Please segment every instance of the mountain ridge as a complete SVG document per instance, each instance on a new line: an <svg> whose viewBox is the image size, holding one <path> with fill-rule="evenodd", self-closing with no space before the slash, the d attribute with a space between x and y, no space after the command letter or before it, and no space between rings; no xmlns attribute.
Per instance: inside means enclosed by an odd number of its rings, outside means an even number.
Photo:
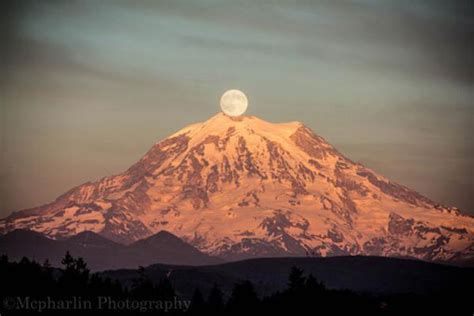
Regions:
<svg viewBox="0 0 474 316"><path fill-rule="evenodd" d="M306 275L311 274L331 289L347 289L361 293L382 294L401 294L414 293L427 295L442 291L449 292L453 291L466 292L474 277L474 269L456 267L417 260L386 257L362 256L339 256L337 257L303 258L288 257L268 258L256 258L207 266L193 267L174 266L159 264L149 266L145 268L146 275L152 280L157 281L166 276L183 296L191 298L195 288L200 288L204 295L208 294L214 285L218 284L227 296L231 294L234 284L243 280L249 280L253 283L258 294L262 296L270 295L285 288L288 283L288 274L292 267L297 267L303 270ZM112 279L116 279L126 286L131 285L138 272L132 270L122 269L113 271L103 271L103 275Z"/></svg>
<svg viewBox="0 0 474 316"><path fill-rule="evenodd" d="M133 268L159 263L165 264L188 265L196 266L213 264L222 262L222 260L204 254L168 232L160 232L128 246L113 242L95 233L86 231L65 239L54 240L40 233L28 230L15 230L0 236L0 255L6 254L12 260L20 260L25 257L41 263L47 260L53 267L60 267L62 258L69 251L73 256L84 258L90 268L95 271L102 270Z"/></svg>

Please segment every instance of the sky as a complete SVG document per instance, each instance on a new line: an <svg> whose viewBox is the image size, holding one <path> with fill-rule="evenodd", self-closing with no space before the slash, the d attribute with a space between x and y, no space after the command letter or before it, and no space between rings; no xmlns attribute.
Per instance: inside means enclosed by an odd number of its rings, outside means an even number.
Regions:
<svg viewBox="0 0 474 316"><path fill-rule="evenodd" d="M301 121L351 159L440 203L458 207L465 213L474 215L474 143L471 136L474 116L474 3L470 1L383 1L367 0L335 1L264 1L260 0L204 1L18 1L2 2L0 36L0 217L51 201L74 186L123 171L139 159L153 144L189 124L207 119L219 111L219 98L226 89L236 88L245 92L250 100L247 113L272 122Z"/></svg>

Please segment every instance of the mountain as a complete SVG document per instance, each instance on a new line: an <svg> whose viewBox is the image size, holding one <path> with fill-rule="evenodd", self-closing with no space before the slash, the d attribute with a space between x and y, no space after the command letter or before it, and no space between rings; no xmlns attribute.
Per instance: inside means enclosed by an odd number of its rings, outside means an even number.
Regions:
<svg viewBox="0 0 474 316"><path fill-rule="evenodd" d="M68 244L78 245L78 246L86 248L122 248L122 245L105 238L93 232L89 231L84 231L76 235L70 237L66 240Z"/></svg>
<svg viewBox="0 0 474 316"><path fill-rule="evenodd" d="M6 235L0 236L0 255L7 254L9 258L20 259L25 256L42 263L48 258L56 258L60 259L64 255L67 250L62 247L62 243L44 236L40 233L32 231L22 230L18 229L8 233ZM60 260L57 260L56 264L60 265Z"/></svg>
<svg viewBox="0 0 474 316"><path fill-rule="evenodd" d="M64 238L88 230L119 243L130 244L165 229L206 254L232 260L252 257L362 255L414 257L425 260L472 260L474 256L474 218L462 214L458 209L440 205L404 186L393 182L362 165L348 159L322 138L301 123L297 122L278 124L270 123L253 116L229 117L221 113L206 121L188 126L156 144L136 163L123 173L83 184L70 190L49 204L15 213L0 221L0 232L5 233L18 228L34 230L55 238Z"/></svg>
<svg viewBox="0 0 474 316"><path fill-rule="evenodd" d="M17 260L26 257L42 263L47 259L53 267L61 267L61 261L67 250L75 257L83 257L92 270L101 270L125 268L135 268L157 263L181 265L192 265L197 266L221 263L222 260L204 254L168 232L161 232L127 246L113 242L93 232L85 231L64 240L55 240L33 231L15 230L0 237L0 254L6 254L10 259Z"/></svg>
<svg viewBox="0 0 474 316"><path fill-rule="evenodd" d="M146 268L145 273L153 281L157 281L167 276L181 296L190 298L196 288L202 289L205 298L215 283L228 295L232 290L234 284L243 280L249 280L254 284L259 295L263 297L285 289L288 284L288 276L292 267L303 269L306 275L311 274L324 283L329 289L347 289L358 292L377 294L405 294L409 293L426 295L436 293L448 293L461 292L468 293L474 279L474 268L461 268L414 260L380 257L341 256L321 258L264 258L252 259L209 266L194 267L174 266L157 264ZM137 270L104 271L102 275L119 281L129 287L137 276Z"/></svg>
<svg viewBox="0 0 474 316"><path fill-rule="evenodd" d="M169 232L161 231L156 234L144 239L135 242L128 246L128 256L132 256L134 261L140 263L141 266L146 266L156 262L172 264L199 265L222 263L223 260L215 258L201 252L192 246L183 241Z"/></svg>

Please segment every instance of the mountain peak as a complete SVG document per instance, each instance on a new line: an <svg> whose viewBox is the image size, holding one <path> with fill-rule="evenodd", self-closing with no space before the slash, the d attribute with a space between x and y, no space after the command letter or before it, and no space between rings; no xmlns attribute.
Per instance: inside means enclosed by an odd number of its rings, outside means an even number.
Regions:
<svg viewBox="0 0 474 316"><path fill-rule="evenodd" d="M230 133L242 135L256 134L267 137L271 139L275 136L288 137L304 125L300 122L278 123L271 123L254 116L244 115L236 117L232 117L220 112L203 122L192 124L170 136L171 137L175 137L181 135L186 135L191 138L196 143L204 137L211 135L224 135Z"/></svg>
<svg viewBox="0 0 474 316"><path fill-rule="evenodd" d="M150 236L145 239L138 241L139 242L143 242L145 241L150 242L154 242L158 241L163 242L173 242L184 243L182 240L173 234L167 231L163 230L161 230L155 234Z"/></svg>
<svg viewBox="0 0 474 316"><path fill-rule="evenodd" d="M183 264L183 263L191 265L196 263L200 264L204 263L211 264L220 262L221 260L202 253L198 250L170 232L163 230L147 238L135 242L127 247L132 251L134 256L138 257L155 253L157 258L156 262L165 263L178 263Z"/></svg>
<svg viewBox="0 0 474 316"><path fill-rule="evenodd" d="M173 234L169 232L162 230L157 233L150 236L146 238L139 240L129 246L133 247L142 246L148 245L147 246L157 247L161 245L165 245L170 248L174 247L178 248L183 247L190 248L194 248L190 245L189 245L181 239Z"/></svg>

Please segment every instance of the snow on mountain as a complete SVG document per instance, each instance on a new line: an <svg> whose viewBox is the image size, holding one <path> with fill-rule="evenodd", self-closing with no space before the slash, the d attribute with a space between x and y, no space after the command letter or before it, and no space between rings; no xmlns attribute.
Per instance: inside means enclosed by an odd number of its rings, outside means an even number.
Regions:
<svg viewBox="0 0 474 316"><path fill-rule="evenodd" d="M52 237L68 237L84 231L93 231L117 242L128 244L163 230L168 231L206 253L229 259L287 255L304 256L308 255L327 256L345 254L359 254L389 256L409 256L427 260L448 260L469 259L474 257L474 218L463 215L455 208L449 208L435 203L414 191L389 180L360 164L352 162L323 139L299 122L273 124L252 116L232 118L220 113L205 122L190 125L156 144L136 163L123 173L80 185L63 194L51 203L32 209L16 212L0 221L0 232L4 233L16 229L29 229L44 233Z"/></svg>

